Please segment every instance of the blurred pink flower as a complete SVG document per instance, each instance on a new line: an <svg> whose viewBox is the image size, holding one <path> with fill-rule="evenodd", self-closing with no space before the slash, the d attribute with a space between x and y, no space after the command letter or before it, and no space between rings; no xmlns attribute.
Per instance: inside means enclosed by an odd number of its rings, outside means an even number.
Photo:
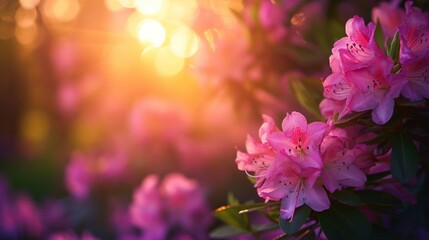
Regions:
<svg viewBox="0 0 429 240"><path fill-rule="evenodd" d="M74 153L66 169L65 176L66 187L67 187L71 194L77 198L82 199L88 197L93 187L97 184L105 184L109 182L112 183L121 180L125 177L125 171L127 163L127 155L122 151L117 149L113 152L109 151L98 154L88 154Z"/></svg>
<svg viewBox="0 0 429 240"><path fill-rule="evenodd" d="M156 175L151 175L145 178L139 188L134 192L133 201L129 208L132 223L143 231L142 239L160 239L173 238L178 239L187 238L192 236L192 239L204 239L209 225L211 221L210 211L202 194L201 189L196 182L185 177L177 173L173 173L166 176L161 184Z"/></svg>
<svg viewBox="0 0 429 240"><path fill-rule="evenodd" d="M134 225L144 230L144 239L163 239L166 237L168 226L168 222L164 218L166 213L164 209L164 205L162 196L159 191L159 178L155 175L150 175L145 178L138 189L134 192L133 197L133 201L129 209L131 221Z"/></svg>
<svg viewBox="0 0 429 240"><path fill-rule="evenodd" d="M51 240L99 240L91 234L87 232L85 232L80 236L79 236L75 233L72 231L65 231L63 232L58 232L51 235L46 239Z"/></svg>
<svg viewBox="0 0 429 240"><path fill-rule="evenodd" d="M23 238L39 239L42 235L44 228L42 224L42 217L40 212L33 200L25 194L22 193L18 194L14 194L9 190L7 182L0 177L0 239L25 239Z"/></svg>
<svg viewBox="0 0 429 240"><path fill-rule="evenodd" d="M136 140L143 145L148 145L157 140L166 143L174 144L178 139L183 138L185 134L190 128L190 122L189 115L183 107L177 104L160 99L152 98L148 97L137 102L132 109L129 118L129 129Z"/></svg>
<svg viewBox="0 0 429 240"><path fill-rule="evenodd" d="M399 25L403 19L405 14L404 10L399 7L401 0L394 0L389 3L385 2L381 2L379 6L372 9L372 21L376 23L379 21L381 25L384 34L391 39L393 38L396 32Z"/></svg>

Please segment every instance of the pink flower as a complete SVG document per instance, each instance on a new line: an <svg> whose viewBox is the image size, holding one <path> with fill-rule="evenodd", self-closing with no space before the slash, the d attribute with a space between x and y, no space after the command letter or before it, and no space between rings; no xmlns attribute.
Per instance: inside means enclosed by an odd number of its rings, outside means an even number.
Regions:
<svg viewBox="0 0 429 240"><path fill-rule="evenodd" d="M155 175L150 175L144 179L139 188L134 192L133 197L133 201L129 209L132 223L140 228L145 230L144 235L146 239L162 239L165 237L167 229L167 222L163 219L164 211L163 200L161 195L158 190L159 186L159 178Z"/></svg>
<svg viewBox="0 0 429 240"><path fill-rule="evenodd" d="M290 113L292 114L287 114L282 123L282 131L272 133L268 137L268 141L274 150L279 151L284 150L288 155L304 157L310 153L310 148L317 148L321 141L324 133L326 131L328 124L321 122L315 122L308 124L306 119L301 113L295 112Z"/></svg>
<svg viewBox="0 0 429 240"><path fill-rule="evenodd" d="M71 160L66 169L65 178L67 188L70 193L77 198L81 199L85 198L89 195L90 191L90 186L92 182L92 178L91 175L90 170L83 156L79 155L74 155Z"/></svg>
<svg viewBox="0 0 429 240"><path fill-rule="evenodd" d="M375 25L371 22L366 26L363 19L357 16L355 16L348 20L345 28L347 36L342 38L333 44L332 55L330 58L330 64L331 68L334 73L341 71L343 72L368 66L375 57L384 55L383 51L379 47L374 37L375 31Z"/></svg>
<svg viewBox="0 0 429 240"><path fill-rule="evenodd" d="M139 188L134 192L133 201L129 208L132 223L143 231L142 239L167 239L183 236L192 236L193 239L204 239L205 234L208 227L211 222L210 211L206 203L201 189L197 182L187 178L177 173L173 173L166 176L161 184L157 175L151 175L145 178Z"/></svg>
<svg viewBox="0 0 429 240"><path fill-rule="evenodd" d="M330 204L327 195L320 182L315 182L315 180L320 174L320 169L311 167L303 167L289 156L283 153L279 153L272 166L268 169L267 178L263 185L258 190L258 195L268 200L282 200L280 216L284 219L289 219L293 217L296 208L305 204L317 211L322 211L328 209Z"/></svg>
<svg viewBox="0 0 429 240"><path fill-rule="evenodd" d="M400 0L394 0L389 3L385 2L380 3L378 7L373 8L372 13L372 21L376 23L379 21L381 25L384 35L392 39L396 33L398 25L400 24L403 19L405 14L403 9L399 8Z"/></svg>
<svg viewBox="0 0 429 240"><path fill-rule="evenodd" d="M51 235L50 235L48 239L51 240L97 240L99 239L95 237L91 234L87 232L84 232L80 237L75 233L72 231L65 231L63 232L58 232Z"/></svg>
<svg viewBox="0 0 429 240"><path fill-rule="evenodd" d="M367 68L359 69L346 73L346 80L354 85L353 93L347 98L346 108L347 108L353 111L359 112L367 110L372 110L372 120L378 124L384 124L391 118L394 108L394 99L399 97L402 87L406 83L401 74L396 74L394 75L390 73L393 66L393 61L380 61L377 65L373 65Z"/></svg>
<svg viewBox="0 0 429 240"><path fill-rule="evenodd" d="M102 184L106 182L106 180L111 182L121 180L125 178L125 172L127 161L127 156L124 151L116 150L113 152L106 152L99 154L88 154L74 153L66 169L65 176L66 185L71 194L77 198L82 199L88 197L93 187L97 184Z"/></svg>
<svg viewBox="0 0 429 240"><path fill-rule="evenodd" d="M345 100L340 100L342 101L335 100L328 98L324 98L319 105L319 106L321 113L322 116L327 119L333 119L334 116L338 113L342 112L345 104Z"/></svg>
<svg viewBox="0 0 429 240"><path fill-rule="evenodd" d="M279 131L275 124L273 119L267 115L263 115L264 121L262 125L259 130L259 136L260 140L255 140L252 136L248 135L246 141L246 146L247 154L237 150L236 162L239 170L249 172L254 172L254 176L258 179L256 185L260 185L257 183L264 181L264 176L268 168L275 159L275 154L267 140L269 134L274 132Z"/></svg>
<svg viewBox="0 0 429 240"><path fill-rule="evenodd" d="M196 181L189 179L182 175L177 173L173 173L166 176L163 181L160 191L165 199L165 207L170 216L169 221L170 226L180 225L183 228L184 232L191 232L198 236L199 240L206 232L207 228L211 222L210 210L206 203L202 190Z"/></svg>
<svg viewBox="0 0 429 240"><path fill-rule="evenodd" d="M342 129L336 128L329 133L323 140L320 147L324 166L321 176L324 186L331 192L339 190L344 186L357 187L363 187L366 181L366 176L354 163L358 155L364 152L365 145L358 145L351 148L347 148L348 137L346 131Z"/></svg>
<svg viewBox="0 0 429 240"><path fill-rule="evenodd" d="M393 60L384 54L377 44L374 37L375 26L371 22L366 27L362 18L356 16L346 22L346 32L348 37L344 37L335 43L330 59L330 63L333 73L327 77L323 83L324 91L324 95L329 101L320 106L327 116L332 119L337 113L339 118L353 111L360 112L368 110L372 110L372 120L378 124L384 124L389 121L393 113L395 98L399 97L402 88L406 82L404 78L404 73L392 74L393 64ZM327 103L334 103L334 106L328 106Z"/></svg>
<svg viewBox="0 0 429 240"><path fill-rule="evenodd" d="M399 60L402 66L402 70L405 72L407 81L401 92L403 96L413 101L417 101L423 98L429 98L429 40L428 42L429 34L429 19L428 15L417 8L412 6L412 2L406 2L406 15L403 22L399 25L400 41L401 45L400 50L400 55Z"/></svg>

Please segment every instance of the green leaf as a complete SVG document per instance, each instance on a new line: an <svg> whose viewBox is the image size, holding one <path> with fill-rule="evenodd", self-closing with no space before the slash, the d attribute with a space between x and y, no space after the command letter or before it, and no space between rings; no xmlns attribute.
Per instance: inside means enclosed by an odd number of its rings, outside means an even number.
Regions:
<svg viewBox="0 0 429 240"><path fill-rule="evenodd" d="M293 217L292 221L286 220L280 218L279 224L281 229L286 233L289 234L293 234L297 232L307 220L310 216L311 210L308 206L304 205L295 210L295 213Z"/></svg>
<svg viewBox="0 0 429 240"><path fill-rule="evenodd" d="M360 190L362 191L357 191L356 193L364 203L375 206L379 208L400 208L402 207L402 203L400 200L393 196L387 193L379 191L373 190Z"/></svg>
<svg viewBox="0 0 429 240"><path fill-rule="evenodd" d="M222 238L227 238L239 235L244 233L245 232L241 230L227 225L223 225L216 228L210 232L210 238L215 238L213 239Z"/></svg>
<svg viewBox="0 0 429 240"><path fill-rule="evenodd" d="M419 162L419 158L416 146L408 136L403 133L399 133L394 137L393 142L391 157L391 171L393 176L398 179L403 183L406 183L412 179L416 175L418 167Z"/></svg>
<svg viewBox="0 0 429 240"><path fill-rule="evenodd" d="M341 240L345 239L352 240L368 239L371 233L371 225L368 219L364 215L354 208L341 204L332 204L331 208L322 212L318 213L318 217L321 227L323 231L330 240Z"/></svg>
<svg viewBox="0 0 429 240"><path fill-rule="evenodd" d="M249 176L247 176L248 180L254 185L256 184L256 178Z"/></svg>
<svg viewBox="0 0 429 240"><path fill-rule="evenodd" d="M319 104L322 99L322 86L319 80L315 83L314 79L290 79L290 85L292 92L295 96L295 97L302 106L316 117L319 119L323 119L320 113Z"/></svg>
<svg viewBox="0 0 429 240"><path fill-rule="evenodd" d="M334 192L333 195L338 201L344 204L351 206L358 206L363 204L363 203L359 197L354 191L346 189L343 190Z"/></svg>
<svg viewBox="0 0 429 240"><path fill-rule="evenodd" d="M229 225L238 229L245 231L250 231L250 225L248 216L245 214L239 214L240 211L245 209L245 207L241 206L224 206L219 208L214 211L214 215L219 219Z"/></svg>
<svg viewBox="0 0 429 240"><path fill-rule="evenodd" d="M238 200L233 194L234 193L229 192L231 193L228 193L227 197L227 201L229 206L236 206L240 204Z"/></svg>
<svg viewBox="0 0 429 240"><path fill-rule="evenodd" d="M267 205L264 203L260 203L262 204L252 204L233 206L224 206L219 208L214 211L214 215L219 219L229 225L244 231L250 232L251 228L249 220L247 214L240 214L241 211L255 208Z"/></svg>
<svg viewBox="0 0 429 240"><path fill-rule="evenodd" d="M377 22L374 36L377 43L381 50L382 49L385 53L384 40L384 35L382 29L381 23L380 22L378 18L377 21Z"/></svg>
<svg viewBox="0 0 429 240"><path fill-rule="evenodd" d="M396 32L392 41L389 47L388 54L393 59L395 64L398 63L399 59L400 43L399 35L398 32Z"/></svg>

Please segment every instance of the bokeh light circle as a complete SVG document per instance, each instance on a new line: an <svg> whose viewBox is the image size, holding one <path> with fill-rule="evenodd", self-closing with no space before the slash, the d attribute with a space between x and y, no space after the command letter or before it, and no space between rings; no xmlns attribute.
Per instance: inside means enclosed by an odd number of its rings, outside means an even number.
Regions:
<svg viewBox="0 0 429 240"><path fill-rule="evenodd" d="M178 29L178 30L174 32L171 38L171 47L174 54L179 57L184 58L188 58L192 56L198 51L199 45L199 39L197 35L193 30L188 27L183 26Z"/></svg>
<svg viewBox="0 0 429 240"><path fill-rule="evenodd" d="M160 49L159 50L155 58L154 65L155 63L155 68L158 73L163 76L173 76L181 72L184 67L184 59L179 57L174 54L170 46L167 46Z"/></svg>
<svg viewBox="0 0 429 240"><path fill-rule="evenodd" d="M165 30L163 26L159 21L152 19L145 19L141 24L138 31L138 38L141 43L155 46L156 47L160 47L164 43L166 35Z"/></svg>
<svg viewBox="0 0 429 240"><path fill-rule="evenodd" d="M143 14L151 15L160 12L161 9L163 5L163 0L136 0L135 3L136 9Z"/></svg>

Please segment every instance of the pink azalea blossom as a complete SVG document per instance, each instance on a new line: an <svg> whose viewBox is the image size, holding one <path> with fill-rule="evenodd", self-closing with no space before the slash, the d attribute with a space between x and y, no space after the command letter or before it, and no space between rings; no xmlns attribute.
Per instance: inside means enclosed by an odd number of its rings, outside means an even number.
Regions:
<svg viewBox="0 0 429 240"><path fill-rule="evenodd" d="M366 177L362 170L355 166L354 162L359 154L364 152L365 145L358 145L353 148L346 148L348 138L345 130L337 128L331 131L323 140L320 147L324 166L321 176L324 186L331 192L339 190L344 186L357 187L363 187L366 181Z"/></svg>
<svg viewBox="0 0 429 240"><path fill-rule="evenodd" d="M341 39L335 43L330 59L330 63L333 73L327 77L323 83L324 91L324 96L329 99L328 103L336 103L332 106L328 106L326 101L321 105L323 111L329 118L333 118L337 113L339 118L351 112L360 112L368 110L372 110L372 120L378 124L384 124L389 121L393 113L394 107L394 100L399 96L406 81L403 73L392 74L392 69L394 64L392 59L384 54L377 44L374 37L375 26L371 22L366 27L362 18L356 16L345 23L347 36Z"/></svg>
<svg viewBox="0 0 429 240"><path fill-rule="evenodd" d="M274 160L275 154L268 142L268 135L279 130L275 125L274 120L270 117L264 114L264 122L259 130L259 136L260 140L257 140L248 134L246 142L246 146L247 154L237 150L237 155L236 162L239 170L249 172L254 172L254 176L258 179L257 182L264 181L263 178L268 168Z"/></svg>
<svg viewBox="0 0 429 240"><path fill-rule="evenodd" d="M335 73L339 71L345 72L351 70L368 66L375 57L384 55L383 51L378 46L374 36L375 32L375 25L371 22L367 26L361 17L355 16L348 20L345 28L347 36L342 38L333 44L332 55L330 58L330 65L333 72Z"/></svg>
<svg viewBox="0 0 429 240"><path fill-rule="evenodd" d="M413 101L417 101L423 98L429 98L429 40L428 42L429 34L429 18L427 13L423 13L420 9L412 6L412 2L406 2L406 15L403 22L399 26L400 41L401 45L400 52L400 61L402 68L406 75L407 82L401 92L403 96Z"/></svg>
<svg viewBox="0 0 429 240"><path fill-rule="evenodd" d="M279 153L272 166L268 169L267 178L263 185L258 190L258 195L268 200L282 200L280 216L284 219L289 219L293 217L296 208L305 204L307 205L316 211L322 211L328 209L330 205L327 195L320 182L314 180L320 175L320 169L311 167L303 167L295 161L289 156L283 153Z"/></svg>
<svg viewBox="0 0 429 240"><path fill-rule="evenodd" d="M385 64L373 65L370 67L356 70L346 73L346 79L353 84L355 87L353 94L349 96L349 102L345 104L347 108L357 112L368 110L372 110L372 120L378 124L384 124L391 118L394 108L394 99L399 97L402 87L406 83L404 78L400 75L396 74L394 75L390 73L393 66L393 62L385 62Z"/></svg>
<svg viewBox="0 0 429 240"><path fill-rule="evenodd" d="M315 122L308 124L306 119L301 113L295 112L290 113L292 114L287 114L282 123L282 131L272 133L268 137L268 141L273 148L277 151L284 150L288 154L292 156L297 156L304 157L310 153L310 148L318 147L326 130L328 126L326 123L320 122Z"/></svg>

